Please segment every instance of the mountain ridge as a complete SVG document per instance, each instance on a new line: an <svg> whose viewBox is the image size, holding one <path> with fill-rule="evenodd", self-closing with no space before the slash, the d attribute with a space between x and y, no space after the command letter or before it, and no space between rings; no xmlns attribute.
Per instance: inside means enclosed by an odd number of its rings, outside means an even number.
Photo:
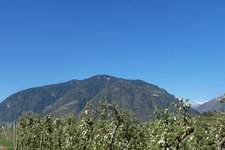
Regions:
<svg viewBox="0 0 225 150"><path fill-rule="evenodd" d="M199 106L195 106L192 108L202 113L207 112L215 112L213 111L218 112L225 112L225 103L221 103L220 104L219 99L221 99L225 96L219 96L219 97L206 101L201 104L197 105Z"/></svg>
<svg viewBox="0 0 225 150"><path fill-rule="evenodd" d="M161 109L172 108L172 104L178 102L173 95L169 93L165 90L155 85L145 82L141 80L131 80L120 78L115 77L107 75L97 75L86 79L80 80L70 80L66 82L27 89L16 93L10 96L0 103L0 121L12 121L18 119L20 115L24 112L32 112L44 114L48 114L51 113L57 115L71 113L79 114L84 108L89 101L97 108L99 101L106 99L108 102L117 104L123 109L127 108L133 112L137 118L142 118L146 113L144 108L148 108L152 112L155 105L156 105ZM194 110L191 111L195 112Z"/></svg>

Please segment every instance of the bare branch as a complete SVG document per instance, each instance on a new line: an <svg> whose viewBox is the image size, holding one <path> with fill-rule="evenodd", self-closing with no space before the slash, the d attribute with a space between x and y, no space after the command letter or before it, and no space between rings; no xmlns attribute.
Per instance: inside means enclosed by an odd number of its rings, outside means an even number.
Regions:
<svg viewBox="0 0 225 150"><path fill-rule="evenodd" d="M222 150L223 146L224 144L225 146L225 136L218 144L218 150Z"/></svg>

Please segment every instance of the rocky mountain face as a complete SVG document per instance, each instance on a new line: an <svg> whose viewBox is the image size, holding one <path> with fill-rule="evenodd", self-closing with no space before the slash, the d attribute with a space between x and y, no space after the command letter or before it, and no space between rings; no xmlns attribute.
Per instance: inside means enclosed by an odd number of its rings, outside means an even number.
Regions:
<svg viewBox="0 0 225 150"><path fill-rule="evenodd" d="M100 100L101 101L108 101L109 103L113 103L118 104L121 109L128 109L132 111L137 118L143 118L146 113L146 109L148 109L152 112L155 105L157 105L159 109L164 109L168 108L172 111L175 111L172 104L178 102L173 95L169 94L166 90L140 80L130 80L118 78L106 75L98 75L87 79L81 80L73 80L63 83L28 89L14 94L10 96L0 103L0 121L12 121L18 119L23 112L33 112L43 114L64 115L62 114L72 113L79 114L84 108L88 102L94 104L92 105L96 108ZM191 112L197 114L199 113L192 109Z"/></svg>

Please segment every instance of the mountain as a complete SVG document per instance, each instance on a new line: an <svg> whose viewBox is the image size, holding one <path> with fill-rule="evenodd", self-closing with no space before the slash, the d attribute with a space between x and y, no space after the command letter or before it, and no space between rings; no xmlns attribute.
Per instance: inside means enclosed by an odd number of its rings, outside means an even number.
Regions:
<svg viewBox="0 0 225 150"><path fill-rule="evenodd" d="M199 107L205 103L206 102L195 102L191 104L191 108L196 109L194 110L198 110Z"/></svg>
<svg viewBox="0 0 225 150"><path fill-rule="evenodd" d="M72 113L79 114L84 108L88 102L92 103L96 108L100 100L107 100L108 102L118 104L120 108L124 109L126 108L130 110L134 113L137 118L144 118L147 108L152 112L155 105L156 105L161 109L171 108L169 109L174 112L174 108L172 108L172 103L176 103L178 102L173 95L170 94L165 90L159 87L145 82L141 80L130 80L119 78L114 77L106 75L98 75L87 79L81 80L73 80L63 83L28 89L14 94L10 96L0 103L0 121L12 121L18 119L20 115L24 112L33 112L43 114L49 114L60 115L68 113ZM191 110L192 113L198 113L197 111Z"/></svg>
<svg viewBox="0 0 225 150"><path fill-rule="evenodd" d="M194 108L193 106L193 108L198 111L202 113L205 112L215 112L213 111L221 112L225 112L225 103L221 103L217 100L222 98L225 96L221 96L217 98L215 98L213 99L206 102L205 102L197 107Z"/></svg>

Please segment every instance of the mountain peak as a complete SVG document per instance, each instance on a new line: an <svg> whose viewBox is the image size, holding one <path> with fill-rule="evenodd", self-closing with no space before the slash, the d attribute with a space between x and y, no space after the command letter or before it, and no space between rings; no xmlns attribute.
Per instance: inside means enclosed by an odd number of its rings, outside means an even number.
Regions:
<svg viewBox="0 0 225 150"><path fill-rule="evenodd" d="M197 104L199 105L194 105L194 106L193 108L202 113L204 112L208 112L209 110L209 112L220 111L225 112L225 103L221 103L217 100L219 99L223 97L224 96L220 96L220 97L212 99L213 100L206 101L202 103Z"/></svg>
<svg viewBox="0 0 225 150"><path fill-rule="evenodd" d="M208 101L203 101L205 102L193 102L191 105L192 108L197 110L198 108L206 102Z"/></svg>
<svg viewBox="0 0 225 150"><path fill-rule="evenodd" d="M96 79L101 80L101 79L105 80L109 80L113 78L114 79L116 79L116 77L115 77L108 75L97 75L93 76L87 79ZM119 78L117 78L117 79L118 79Z"/></svg>
<svg viewBox="0 0 225 150"><path fill-rule="evenodd" d="M106 100L110 103L118 104L121 109L128 109L132 111L137 118L143 119L146 114L146 109L149 109L151 113L156 105L161 109L172 108L173 104L178 102L173 95L170 94L165 90L154 85L148 83L141 80L129 80L115 77L107 75L98 75L82 80L73 80L59 84L50 85L41 87L33 88L16 93L4 100L0 105L0 121L11 121L17 119L24 112L34 112L44 114L48 114L50 113L56 115L71 113L79 114L85 107L87 103L93 103L93 108L97 108L99 101Z"/></svg>

